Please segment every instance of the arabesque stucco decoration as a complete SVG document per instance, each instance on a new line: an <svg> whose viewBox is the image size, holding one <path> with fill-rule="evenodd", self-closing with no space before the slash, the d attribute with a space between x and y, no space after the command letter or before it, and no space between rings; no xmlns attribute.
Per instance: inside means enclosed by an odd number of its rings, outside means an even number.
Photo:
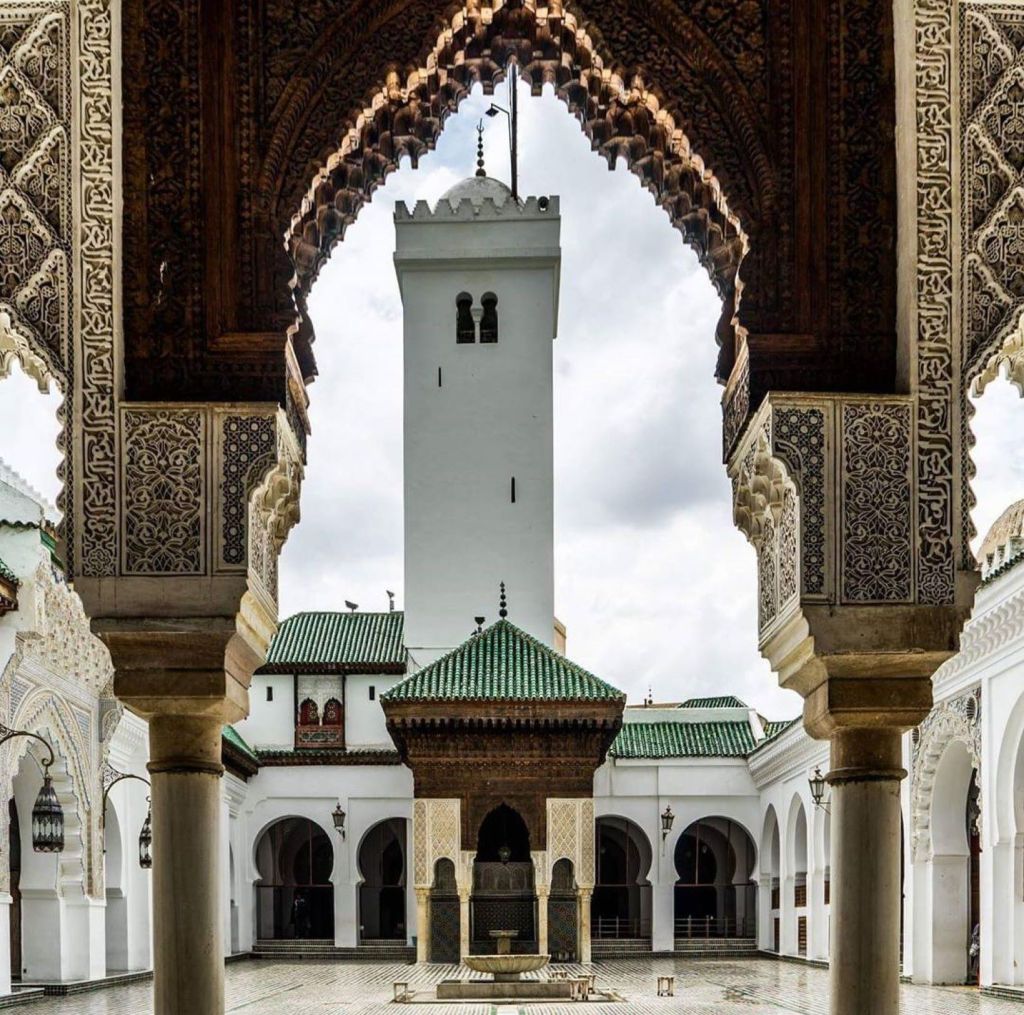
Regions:
<svg viewBox="0 0 1024 1015"><path fill-rule="evenodd" d="M0 10L0 255L0 374L5 374L14 357L43 385L53 376L63 383L69 363L68 325L71 307L71 138L70 3L66 0L32 0L4 5Z"/></svg>

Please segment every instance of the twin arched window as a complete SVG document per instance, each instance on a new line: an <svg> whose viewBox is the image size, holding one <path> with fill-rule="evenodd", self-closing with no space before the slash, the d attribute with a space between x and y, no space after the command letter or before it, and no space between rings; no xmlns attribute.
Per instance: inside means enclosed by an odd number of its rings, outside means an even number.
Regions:
<svg viewBox="0 0 1024 1015"><path fill-rule="evenodd" d="M462 291L456 298L456 344L474 344L478 339L477 326L479 322L479 343L496 343L498 339L498 331L497 296L492 292L485 293L481 298L481 310L474 312L472 295Z"/></svg>

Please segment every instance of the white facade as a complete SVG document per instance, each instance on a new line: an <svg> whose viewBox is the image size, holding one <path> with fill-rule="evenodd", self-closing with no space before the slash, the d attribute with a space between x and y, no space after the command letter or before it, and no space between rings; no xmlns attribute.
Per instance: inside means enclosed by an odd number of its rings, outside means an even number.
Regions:
<svg viewBox="0 0 1024 1015"><path fill-rule="evenodd" d="M463 642L474 628L474 616L497 620L499 582L507 583L511 620L549 646L554 637L552 347L557 327L560 251L558 198L532 198L518 205L502 183L482 177L459 184L432 209L422 200L411 213L400 203L396 208L396 264L404 310L404 466L406 643L411 668L422 667ZM457 341L458 298L468 295L472 341ZM486 295L496 297L496 340L486 341Z"/></svg>

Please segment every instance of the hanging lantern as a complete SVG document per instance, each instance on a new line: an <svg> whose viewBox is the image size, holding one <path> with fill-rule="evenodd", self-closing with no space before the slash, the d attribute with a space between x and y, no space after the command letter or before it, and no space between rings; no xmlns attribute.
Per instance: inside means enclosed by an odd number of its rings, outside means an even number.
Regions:
<svg viewBox="0 0 1024 1015"><path fill-rule="evenodd" d="M64 845L64 816L46 765L43 783L32 811L32 841L34 851L46 853L62 852Z"/></svg>
<svg viewBox="0 0 1024 1015"><path fill-rule="evenodd" d="M334 826L341 836L344 841L345 837L345 826L346 814L339 801L332 813L332 817Z"/></svg>
<svg viewBox="0 0 1024 1015"><path fill-rule="evenodd" d="M508 864L512 855L510 847L506 844L502 844L498 850L499 861L504 865Z"/></svg>
<svg viewBox="0 0 1024 1015"><path fill-rule="evenodd" d="M825 791L826 781L820 771L820 767L816 767L813 777L808 780L812 799L815 807L828 807L823 802Z"/></svg>
<svg viewBox="0 0 1024 1015"><path fill-rule="evenodd" d="M669 804L665 810L661 815L661 826L663 842L671 831L674 821L674 815Z"/></svg>
<svg viewBox="0 0 1024 1015"><path fill-rule="evenodd" d="M151 853L152 837L151 808L150 808L142 826L139 837L139 864L142 869L148 869L152 868L152 857Z"/></svg>

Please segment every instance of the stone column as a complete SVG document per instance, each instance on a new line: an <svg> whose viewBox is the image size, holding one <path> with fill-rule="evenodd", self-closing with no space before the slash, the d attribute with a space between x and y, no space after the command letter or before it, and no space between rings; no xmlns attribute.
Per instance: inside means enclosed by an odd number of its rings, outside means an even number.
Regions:
<svg viewBox="0 0 1024 1015"><path fill-rule="evenodd" d="M900 781L907 774L901 766L900 730L892 728L851 728L838 729L831 739L831 770L827 776L831 786L833 869L831 905L836 931L832 941L831 972L831 1015L899 1015L900 814Z"/></svg>
<svg viewBox="0 0 1024 1015"><path fill-rule="evenodd" d="M416 896L417 953L417 963L425 963L429 961L430 945L430 930L429 907L430 889L425 887L419 887L415 888Z"/></svg>
<svg viewBox="0 0 1024 1015"><path fill-rule="evenodd" d="M460 905L460 960L470 953L470 906L471 896L468 891L462 890L459 895Z"/></svg>
<svg viewBox="0 0 1024 1015"><path fill-rule="evenodd" d="M547 885L537 885L537 937L539 954L549 954L548 925L548 912L549 890Z"/></svg>
<svg viewBox="0 0 1024 1015"><path fill-rule="evenodd" d="M153 824L153 932L156 961L154 972L154 1015L222 1015L224 1008L224 972L219 874L221 833L221 715L155 715L150 722L150 769Z"/></svg>
<svg viewBox="0 0 1024 1015"><path fill-rule="evenodd" d="M590 964L592 960L591 939L591 903L592 887L579 887L577 892L578 906L579 961L583 964Z"/></svg>

